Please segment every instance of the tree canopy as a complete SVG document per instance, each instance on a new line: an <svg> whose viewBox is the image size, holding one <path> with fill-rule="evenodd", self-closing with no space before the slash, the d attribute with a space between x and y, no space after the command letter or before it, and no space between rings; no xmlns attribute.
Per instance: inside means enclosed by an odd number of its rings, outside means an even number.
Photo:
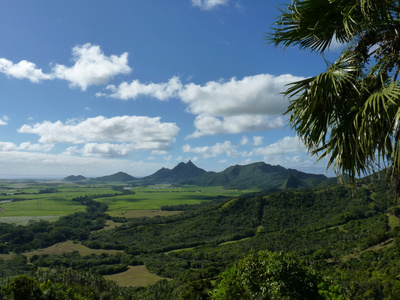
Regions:
<svg viewBox="0 0 400 300"><path fill-rule="evenodd" d="M312 77L290 84L285 94L291 101L286 113L290 115L289 122L312 154L328 158L328 167L333 166L337 175L346 174L354 181L358 176L368 174L384 167L388 167L390 179L397 183L396 193L400 194L400 145L399 141L400 97L399 62L400 38L399 1L389 0L293 0L281 13L267 38L270 43L286 47L297 46L304 50L324 54L334 42L342 43L345 47L338 59L327 67L326 71Z"/></svg>

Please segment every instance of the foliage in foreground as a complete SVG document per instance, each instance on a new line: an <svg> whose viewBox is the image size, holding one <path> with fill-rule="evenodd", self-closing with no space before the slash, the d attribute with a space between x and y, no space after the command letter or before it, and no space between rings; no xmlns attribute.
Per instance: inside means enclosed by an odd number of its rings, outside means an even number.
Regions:
<svg viewBox="0 0 400 300"><path fill-rule="evenodd" d="M327 70L321 74L293 83L285 93L292 99L287 111L290 116L290 124L312 153L329 158L328 166L333 164L338 174L347 174L353 181L362 174L366 174L387 163L391 178L398 182L396 191L400 194L400 153L399 132L400 106L399 54L400 46L398 32L400 28L400 10L398 0L294 0L281 11L281 15L274 27L269 39L273 44L288 47L296 45L302 49L323 54L335 40L346 45L337 61L327 66Z"/></svg>
<svg viewBox="0 0 400 300"><path fill-rule="evenodd" d="M131 299L133 289L125 289L118 287L115 283L106 280L101 276L88 273L79 272L66 269L60 269L49 271L39 271L31 275L21 275L11 278L0 286L0 299L9 300L50 300L54 299L61 300L81 300L85 299L89 300L102 299Z"/></svg>
<svg viewBox="0 0 400 300"><path fill-rule="evenodd" d="M260 252L250 254L222 273L221 277L222 279L213 295L213 299L227 300L244 299L267 299L276 300L280 299L305 300L313 300L324 299L319 293L318 288L321 279L310 269L306 268L299 263L294 256L277 252L260 251Z"/></svg>

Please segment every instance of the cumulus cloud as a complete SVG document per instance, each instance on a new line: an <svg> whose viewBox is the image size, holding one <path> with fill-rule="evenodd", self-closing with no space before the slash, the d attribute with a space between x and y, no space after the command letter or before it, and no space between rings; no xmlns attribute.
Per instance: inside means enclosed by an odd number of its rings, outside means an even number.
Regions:
<svg viewBox="0 0 400 300"><path fill-rule="evenodd" d="M43 80L53 79L53 76L48 74L44 74L41 69L37 68L34 63L23 60L16 64L11 61L4 58L0 58L0 72L12 77L20 79L27 79L32 82L37 83Z"/></svg>
<svg viewBox="0 0 400 300"><path fill-rule="evenodd" d="M114 75L130 73L131 69L128 65L128 53L124 53L119 56L115 55L107 56L104 55L99 46L88 43L81 46L76 46L72 49L73 59L75 63L71 68L63 65L57 65L53 68L54 76L60 79L64 79L70 82L70 87L79 87L83 90L86 90L89 85L98 85L107 83Z"/></svg>
<svg viewBox="0 0 400 300"><path fill-rule="evenodd" d="M253 144L254 146L258 146L262 144L263 142L263 137L261 136L254 136L253 139Z"/></svg>
<svg viewBox="0 0 400 300"><path fill-rule="evenodd" d="M132 81L131 83L124 82L119 85L120 86L110 85L105 88L112 93L108 95L104 93L97 93L96 96L109 96L113 98L123 99L121 100L135 99L140 96L148 96L153 97L159 100L166 100L170 98L176 97L178 92L182 89L182 83L178 77L173 77L166 83L151 83L145 84L141 83L137 80Z"/></svg>
<svg viewBox="0 0 400 300"><path fill-rule="evenodd" d="M280 140L275 143L269 145L265 147L254 148L250 154L251 155L261 155L265 157L275 155L292 154L296 153L299 154L303 154L307 153L307 149L297 136L293 137L287 136Z"/></svg>
<svg viewBox="0 0 400 300"><path fill-rule="evenodd" d="M247 136L243 135L240 143L242 145L247 145L249 142L249 138Z"/></svg>
<svg viewBox="0 0 400 300"><path fill-rule="evenodd" d="M120 116L109 118L98 116L99 117L89 118L81 122L71 121L64 124L62 121L52 122L46 121L32 125L23 125L18 131L21 133L28 133L40 135L39 141L44 144L59 143L71 143L75 144L92 143L123 143L132 144L130 149L168 149L170 144L174 142L179 129L174 123L162 123L159 117L152 118L143 116ZM95 144L91 144L82 150L85 153L105 153L115 151L122 154L126 151L123 145L115 146L108 144L101 146Z"/></svg>
<svg viewBox="0 0 400 300"><path fill-rule="evenodd" d="M11 142L0 142L0 152L15 151L21 150L26 151L49 151L53 149L54 148L54 144L32 144L29 142L24 142L19 145L15 144Z"/></svg>
<svg viewBox="0 0 400 300"><path fill-rule="evenodd" d="M196 7L198 7L205 10L209 10L221 5L225 5L230 1L228 0L192 0L192 5Z"/></svg>
<svg viewBox="0 0 400 300"><path fill-rule="evenodd" d="M9 117L5 115L1 118L0 119L0 126L3 126L8 125L9 118L7 118Z"/></svg>
<svg viewBox="0 0 400 300"><path fill-rule="evenodd" d="M83 156L109 157L123 157L128 156L131 152L135 150L135 147L131 144L123 144L101 143L90 143L86 144L79 150L77 146L70 147L63 153L71 155L79 154Z"/></svg>
<svg viewBox="0 0 400 300"><path fill-rule="evenodd" d="M188 84L180 93L181 100L189 105L189 111L194 114L199 114L203 113L211 115L217 115L222 116L242 114L263 114L274 115L283 113L289 103L281 94L286 84L302 79L302 77L297 77L289 74L277 76L266 74L259 74L261 75L247 76L240 80L233 78L226 82L220 82L212 81L208 82L204 85Z"/></svg>
<svg viewBox="0 0 400 300"><path fill-rule="evenodd" d="M0 151L11 151L16 150L17 146L13 143L9 142L0 142Z"/></svg>
<svg viewBox="0 0 400 300"><path fill-rule="evenodd" d="M191 146L187 144L182 147L183 152L190 153L194 153L201 154L203 158L207 158L216 157L222 154L226 154L227 156L232 157L238 156L240 155L237 150L237 146L233 145L230 141L226 141L223 143L216 143L216 144L212 146L196 147L191 147Z"/></svg>
<svg viewBox="0 0 400 300"><path fill-rule="evenodd" d="M233 78L228 81L210 81L203 85L187 84L179 93L181 100L188 105L187 110L191 113L197 115L195 122L196 131L189 137L196 137L221 133L233 133L261 131L269 130L283 127L285 122L282 113L287 109L288 101L281 93L285 90L285 85L289 83L303 79L289 74L279 76L275 76L268 74L259 74L261 75L247 76L240 80Z"/></svg>
<svg viewBox="0 0 400 300"><path fill-rule="evenodd" d="M34 151L49 151L53 149L54 148L54 144L32 144L29 142L22 142L17 148L17 150Z"/></svg>
<svg viewBox="0 0 400 300"><path fill-rule="evenodd" d="M260 130L269 130L284 126L284 120L281 115L286 109L289 101L283 97L281 92L285 90L285 85L289 83L303 79L289 74L278 76L267 74L260 74L246 77L239 80L235 78L225 81L210 81L202 85L191 83L183 85L178 77L172 77L167 83L141 83L137 80L130 83L125 82L117 86L111 85L106 88L110 93L98 93L97 96L108 96L124 100L135 99L140 96L150 96L162 100L167 100L171 98L178 98L187 105L187 112L197 115L194 123L196 130L190 137L198 137L204 135L210 135L222 133L231 133L248 132Z"/></svg>
<svg viewBox="0 0 400 300"><path fill-rule="evenodd" d="M197 138L206 135L211 135L227 133L231 134L235 134L243 132L264 131L275 129L283 127L285 123L283 117L279 116L253 115L245 115L247 114L230 116L220 118L206 114L202 114L197 116L194 123L196 130L193 134L189 135L188 138Z"/></svg>
<svg viewBox="0 0 400 300"><path fill-rule="evenodd" d="M78 87L82 90L86 90L88 86L95 85L105 84L113 77L119 74L125 74L130 73L131 69L128 65L128 53L124 53L119 56L115 55L107 56L103 53L99 46L88 43L81 46L79 45L73 47L72 52L74 65L70 67L64 65L56 64L49 74L42 73L42 69L36 67L36 64L23 60L15 64L11 61L4 58L0 58L0 72L12 77L19 79L28 79L32 82L37 83L43 80L61 79L69 81L71 87Z"/></svg>

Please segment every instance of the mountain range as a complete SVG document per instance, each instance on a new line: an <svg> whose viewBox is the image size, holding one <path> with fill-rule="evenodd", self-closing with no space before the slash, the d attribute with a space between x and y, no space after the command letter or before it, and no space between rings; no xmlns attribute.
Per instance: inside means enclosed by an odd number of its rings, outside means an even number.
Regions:
<svg viewBox="0 0 400 300"><path fill-rule="evenodd" d="M262 162L258 162L246 165L237 165L229 167L221 172L208 172L196 166L190 159L187 163L181 162L172 169L162 168L153 174L142 178L137 178L123 172L119 172L111 175L88 179L80 175L76 176L72 175L62 179L65 181L81 181L104 182L123 182L128 184L137 185L170 184L190 184L202 186L222 186L231 188L246 189L252 188L257 189L282 189L304 187L311 187L326 182L329 178L324 175L306 173L293 169L287 169L281 166L273 166Z"/></svg>

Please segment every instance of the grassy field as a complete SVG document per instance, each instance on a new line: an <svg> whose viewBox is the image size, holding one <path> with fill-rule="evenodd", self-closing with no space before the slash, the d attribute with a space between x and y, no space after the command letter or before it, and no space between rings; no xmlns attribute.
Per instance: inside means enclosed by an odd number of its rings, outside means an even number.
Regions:
<svg viewBox="0 0 400 300"><path fill-rule="evenodd" d="M220 186L202 187L187 186L180 188L167 188L163 189L155 187L140 187L132 189L136 193L132 195L124 195L113 197L101 198L95 199L108 205L111 214L118 214L130 210L157 210L166 205L197 204L221 196L227 196L234 197L252 191L227 190Z"/></svg>
<svg viewBox="0 0 400 300"><path fill-rule="evenodd" d="M160 280L164 279L163 277L150 273L144 265L138 266L130 266L127 271L116 274L103 276L106 278L115 282L121 286L147 286L155 283ZM23 253L28 259L35 255L61 255L65 253L69 253L74 251L78 251L83 256L95 254L98 255L104 253L109 254L122 253L122 250L112 250L94 249L90 249L78 243L70 241L59 243L44 249L41 249L29 252ZM8 260L14 257L14 254L0 254L0 259Z"/></svg>
<svg viewBox="0 0 400 300"><path fill-rule="evenodd" d="M158 209L142 210L134 209L132 210L119 210L109 211L108 213L109 215L114 217L116 216L120 217L133 218L148 217L163 216L169 216L181 213L180 211L163 211ZM112 223L110 223L110 226L112 226Z"/></svg>
<svg viewBox="0 0 400 300"><path fill-rule="evenodd" d="M128 270L124 272L116 274L104 276L105 278L116 282L120 286L147 286L155 283L160 280L166 279L155 274L150 273L144 265L139 266L130 266Z"/></svg>
<svg viewBox="0 0 400 300"><path fill-rule="evenodd" d="M61 255L65 253L69 253L75 251L77 251L83 256L94 254L98 255L104 253L108 254L123 253L123 250L115 250L91 249L79 243L75 243L71 241L64 242L58 243L47 248L37 250L29 252L23 253L26 257L30 258L34 255Z"/></svg>
<svg viewBox="0 0 400 300"><path fill-rule="evenodd" d="M25 225L31 220L42 219L52 221L56 220L61 216L71 214L76 212L85 211L86 206L70 200L77 197L86 195L90 196L106 194L113 194L117 192L109 186L97 185L90 185L84 186L68 183L54 181L49 182L13 181L0 181L0 222L8 223L12 223L20 225ZM56 192L51 192L43 193L43 191L50 188Z"/></svg>
<svg viewBox="0 0 400 300"><path fill-rule="evenodd" d="M115 250L95 249L91 249L79 243L75 243L71 241L67 241L58 243L46 248L23 253L28 259L34 255L61 255L65 253L69 253L74 251L78 251L82 256L85 256L94 254L98 255L104 253L108 254L123 253L123 250ZM0 259L11 259L15 254L0 254Z"/></svg>
<svg viewBox="0 0 400 300"><path fill-rule="evenodd" d="M33 221L44 220L52 222L58 220L59 216L17 216L1 217L1 211L0 213L0 222L18 225L25 225L29 224L30 221Z"/></svg>
<svg viewBox="0 0 400 300"><path fill-rule="evenodd" d="M37 198L37 199L18 201L9 202L0 204L0 207L4 210L0 213L2 217L17 216L34 216L32 217L41 216L59 216L73 213L79 211L85 211L85 206L81 204L70 199L54 198Z"/></svg>
<svg viewBox="0 0 400 300"><path fill-rule="evenodd" d="M51 182L11 181L0 181L0 222L12 223L22 225L26 224L31 220L43 219L53 221L59 217L81 211L85 211L86 207L70 199L82 196L98 196L107 194L111 195L118 193L112 189L113 184L82 185L57 181ZM228 190L221 187L198 187L194 186L176 187L162 185L158 186L138 187L132 188L133 194L96 198L97 201L107 204L109 208L107 212L112 216L124 216L129 218L140 217L167 216L178 212L161 211L160 208L165 205L196 204L221 196L235 197L239 195L250 191ZM42 192L52 188L55 192Z"/></svg>

